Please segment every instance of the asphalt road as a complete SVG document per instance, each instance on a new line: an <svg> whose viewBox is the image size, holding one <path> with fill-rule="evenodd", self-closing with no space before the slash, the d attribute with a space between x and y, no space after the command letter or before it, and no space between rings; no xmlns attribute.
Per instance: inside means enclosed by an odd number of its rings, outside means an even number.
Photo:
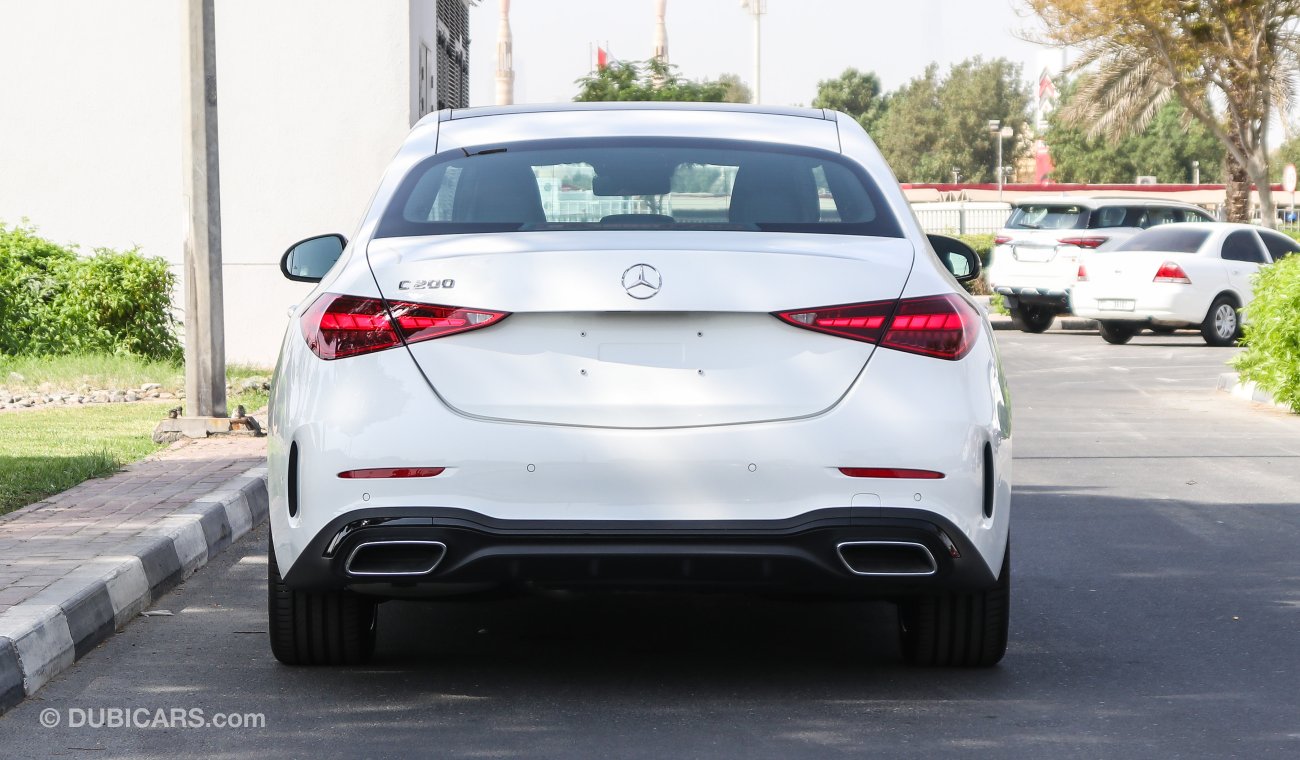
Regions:
<svg viewBox="0 0 1300 760"><path fill-rule="evenodd" d="M1300 418L1214 392L1215 380L1233 350L1206 348L1197 335L1144 336L1125 346L1108 346L1094 333L998 334L1016 406L1012 643L1001 667L983 671L908 669L899 664L893 608L885 604L805 603L735 597L562 597L432 605L389 603L382 608L378 657L370 668L322 670L284 668L272 661L264 635L265 528L255 532L154 607L175 615L140 618L26 703L0 718L0 757L618 757L765 757L1216 758L1300 757ZM103 709L133 710L131 723L150 722L157 709L264 715L264 728L69 727L68 721L112 719ZM43 710L54 710L62 725L42 728Z"/></svg>

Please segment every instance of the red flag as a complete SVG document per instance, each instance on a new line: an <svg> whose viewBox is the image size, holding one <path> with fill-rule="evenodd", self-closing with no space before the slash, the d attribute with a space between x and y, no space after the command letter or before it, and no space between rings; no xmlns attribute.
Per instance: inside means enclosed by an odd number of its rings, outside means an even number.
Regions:
<svg viewBox="0 0 1300 760"><path fill-rule="evenodd" d="M597 63L598 69L605 69L608 63L608 53L603 47L597 47Z"/></svg>

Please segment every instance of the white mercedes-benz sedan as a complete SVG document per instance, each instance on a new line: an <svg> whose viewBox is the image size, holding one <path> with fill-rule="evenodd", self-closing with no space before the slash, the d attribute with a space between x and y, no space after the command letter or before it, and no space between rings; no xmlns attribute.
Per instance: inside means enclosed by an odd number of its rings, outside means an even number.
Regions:
<svg viewBox="0 0 1300 760"><path fill-rule="evenodd" d="M363 661L373 649L378 602L540 589L738 591L895 600L904 659L917 664L988 666L1000 661L1006 649L1010 590L1009 526L1011 433L1007 391L988 321L957 281L978 275L979 259L959 241L924 235L879 151L854 119L831 111L708 104L617 103L472 109L433 113L411 129L355 234L310 237L287 250L281 264L286 277L319 283L294 313L276 370L270 418L269 634L275 657L288 664L343 664Z"/></svg>
<svg viewBox="0 0 1300 760"><path fill-rule="evenodd" d="M1280 233L1246 224L1212 223L1179 223L1152 228L1126 240L1112 250L1088 253L1080 262L1070 307L1077 316L1098 320L1103 339L1112 344L1124 344L1145 327L1166 333L1181 328L1197 328L1210 346L1232 346L1241 336L1239 313L1253 298L1253 278L1260 268L1300 248L1294 240Z"/></svg>

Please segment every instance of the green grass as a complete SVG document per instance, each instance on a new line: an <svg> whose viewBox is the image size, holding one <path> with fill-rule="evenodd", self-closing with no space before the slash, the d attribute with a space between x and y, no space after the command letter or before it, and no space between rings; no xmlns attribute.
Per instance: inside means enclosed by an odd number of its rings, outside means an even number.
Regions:
<svg viewBox="0 0 1300 760"><path fill-rule="evenodd" d="M160 449L151 439L153 428L166 413L167 403L145 403L101 405L81 408L58 408L0 414L0 515L69 488L87 479L112 474L124 464L138 460Z"/></svg>
<svg viewBox="0 0 1300 760"><path fill-rule="evenodd" d="M184 404L179 398L157 402L118 403L0 412L0 515L9 512L95 477L103 477L162 448L152 442L152 430L171 408ZM75 392L85 385L93 389L132 388L151 381L174 393L184 388L184 371L180 365L115 355L91 355L37 358L0 356L0 385L13 393L33 392L46 383L54 390ZM269 395L264 391L233 392L226 401L231 412L241 403L251 414L265 406ZM270 377L271 370L249 365L228 365L227 382L235 386L248 377ZM23 379L12 378L10 373L18 373Z"/></svg>

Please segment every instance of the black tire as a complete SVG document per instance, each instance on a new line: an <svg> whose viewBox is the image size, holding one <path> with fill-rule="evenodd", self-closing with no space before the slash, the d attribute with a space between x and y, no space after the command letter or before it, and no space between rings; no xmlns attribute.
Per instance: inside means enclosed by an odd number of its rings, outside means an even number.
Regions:
<svg viewBox="0 0 1300 760"><path fill-rule="evenodd" d="M1172 326L1162 325L1154 325L1149 328L1153 333L1160 335L1169 335L1175 333L1178 328Z"/></svg>
<svg viewBox="0 0 1300 760"><path fill-rule="evenodd" d="M1219 296L1212 304L1201 326L1201 333L1206 343L1212 346L1226 346L1235 345L1241 336L1241 327L1236 305L1231 299L1225 296Z"/></svg>
<svg viewBox="0 0 1300 760"><path fill-rule="evenodd" d="M277 660L287 665L311 666L320 665L353 665L365 662L373 654L375 642L377 604L374 600L346 591L324 592L306 592L289 589L281 578L273 548L268 548L268 629L272 652Z"/></svg>
<svg viewBox="0 0 1300 760"><path fill-rule="evenodd" d="M1136 334L1140 327L1122 322L1102 321L1099 324L1099 331L1103 340L1111 344L1120 345L1128 343Z"/></svg>
<svg viewBox="0 0 1300 760"><path fill-rule="evenodd" d="M1010 308L1009 312L1013 325L1021 331L1031 333L1041 333L1050 328L1054 321L1056 315L1049 306L1023 303L1014 308Z"/></svg>
<svg viewBox="0 0 1300 760"><path fill-rule="evenodd" d="M1002 660L1007 648L1009 625L1011 577L1010 562L1010 543L1008 543L997 584L987 591L971 593L948 593L907 599L899 603L900 635L904 660L910 665L949 667L990 667Z"/></svg>

